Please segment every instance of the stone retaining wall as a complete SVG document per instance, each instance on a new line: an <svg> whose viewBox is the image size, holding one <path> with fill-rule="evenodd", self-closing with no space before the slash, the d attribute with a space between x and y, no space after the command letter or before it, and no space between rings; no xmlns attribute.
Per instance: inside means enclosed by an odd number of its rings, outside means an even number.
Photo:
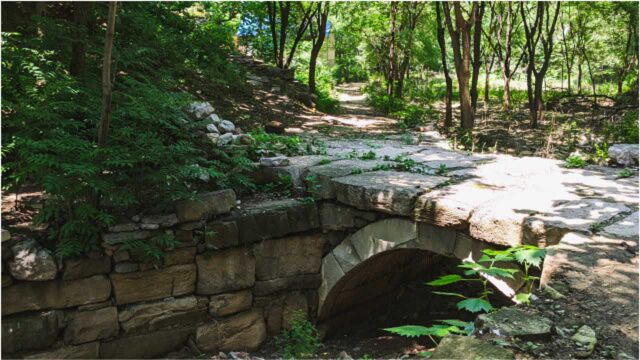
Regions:
<svg viewBox="0 0 640 360"><path fill-rule="evenodd" d="M200 351L256 350L268 336L281 332L295 310L302 310L314 317L318 311L318 289L322 281L320 272L323 257L349 234L385 216L327 202L321 203L288 199L263 202L259 204L237 206L234 192L227 190L200 195L199 201L184 201L176 204L176 213L167 215L135 216L130 221L113 225L101 237L103 250L57 263L50 251L32 241L15 239L3 231L2 316L2 356L34 358L144 358L161 356L186 344ZM162 261L151 261L141 250L131 246L133 240L146 240L167 234L181 242L174 250L167 251Z"/></svg>

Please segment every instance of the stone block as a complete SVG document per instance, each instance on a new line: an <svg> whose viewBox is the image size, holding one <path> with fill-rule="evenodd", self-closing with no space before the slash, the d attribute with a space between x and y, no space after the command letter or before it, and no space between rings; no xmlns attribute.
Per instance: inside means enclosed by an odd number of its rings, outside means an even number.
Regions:
<svg viewBox="0 0 640 360"><path fill-rule="evenodd" d="M244 291L215 295L210 297L209 306L209 314L216 317L224 316L240 312L251 308L253 297L250 290L242 290Z"/></svg>
<svg viewBox="0 0 640 360"><path fill-rule="evenodd" d="M156 224L162 227L170 227L175 225L179 222L176 214L168 214L166 215L148 215L141 218L141 225L150 224Z"/></svg>
<svg viewBox="0 0 640 360"><path fill-rule="evenodd" d="M101 346L100 353L100 358L116 359L114 358L125 359L156 358L161 357L171 351L183 346L186 342L190 335L194 333L194 327L187 327L160 331L138 335L118 338L108 341L103 341Z"/></svg>
<svg viewBox="0 0 640 360"><path fill-rule="evenodd" d="M319 234L313 234L311 235L295 235L279 239L269 240L254 245L253 250L256 261L256 278L259 280L270 280L278 278L319 272L324 242L324 238Z"/></svg>
<svg viewBox="0 0 640 360"><path fill-rule="evenodd" d="M205 240L207 245L216 249L222 249L239 245L239 231L235 221L222 221L220 222L210 223L206 225Z"/></svg>
<svg viewBox="0 0 640 360"><path fill-rule="evenodd" d="M346 176L351 174L355 171L370 171L378 166L385 165L393 166L395 163L388 161L373 160L369 161L354 159L334 161L328 164L314 166L309 168L306 182L307 188L317 199L331 199L336 197L336 191L332 179Z"/></svg>
<svg viewBox="0 0 640 360"><path fill-rule="evenodd" d="M163 328L193 325L207 320L207 302L194 296L184 296L186 297L172 298L146 303L129 305L121 309L118 315L118 319L122 328L125 333L132 332L152 332Z"/></svg>
<svg viewBox="0 0 640 360"><path fill-rule="evenodd" d="M334 230L342 230L351 229L375 220L376 216L374 213L365 212L349 207L324 201L320 206L319 214L323 230L327 231Z"/></svg>
<svg viewBox="0 0 640 360"><path fill-rule="evenodd" d="M101 237L105 245L115 245L131 240L143 240L151 237L154 233L148 230L139 230L137 231L124 232L106 233L102 233Z"/></svg>
<svg viewBox="0 0 640 360"><path fill-rule="evenodd" d="M372 210L392 214L407 216L411 216L414 212L415 201L419 195L447 181L447 178L438 176L429 176L405 172L389 171L374 171L366 173L347 176L333 179L332 182L335 189L336 197L339 202L364 210Z"/></svg>
<svg viewBox="0 0 640 360"><path fill-rule="evenodd" d="M163 263L164 266L169 266L185 264L190 264L194 262L195 257L197 249L193 246L189 247L184 247L169 251L166 252Z"/></svg>
<svg viewBox="0 0 640 360"><path fill-rule="evenodd" d="M2 349L3 359L8 354L26 350L42 349L50 346L55 343L62 326L62 312L56 310L52 311L24 314L2 318Z"/></svg>
<svg viewBox="0 0 640 360"><path fill-rule="evenodd" d="M117 335L119 330L118 321L118 313L116 307L108 307L92 311L81 311L73 314L65 330L64 337L64 341L69 344L80 344L111 337Z"/></svg>
<svg viewBox="0 0 640 360"><path fill-rule="evenodd" d="M211 216L219 215L227 213L236 205L236 196L234 190L228 189L206 193L199 194L195 200L182 200L175 203L177 219L181 222L195 221L205 219Z"/></svg>
<svg viewBox="0 0 640 360"><path fill-rule="evenodd" d="M64 262L63 280L70 280L102 274L108 274L111 270L111 258L99 253L91 253L86 256L77 258L69 259Z"/></svg>
<svg viewBox="0 0 640 360"><path fill-rule="evenodd" d="M457 232L452 229L444 228L424 223L418 223L418 235L417 248L431 251L438 254L448 256L453 256L456 243Z"/></svg>
<svg viewBox="0 0 640 360"><path fill-rule="evenodd" d="M111 291L111 284L105 276L101 275L97 275L92 277L67 281L57 280L42 282L22 282L3 289L2 298L2 315L6 315L24 311L46 309L52 308L58 309L94 303L104 301L110 297Z"/></svg>
<svg viewBox="0 0 640 360"><path fill-rule="evenodd" d="M504 307L494 312L486 314L479 315L477 319L477 328L492 333L498 333L502 336L514 336L527 339L533 339L551 335L553 324L551 320L538 314L511 307Z"/></svg>
<svg viewBox="0 0 640 360"><path fill-rule="evenodd" d="M397 218L389 218L371 224L364 227L352 235L348 238L360 259L365 260L372 256L384 251L389 250L411 240L417 239L418 235L416 223L409 220Z"/></svg>
<svg viewBox="0 0 640 360"><path fill-rule="evenodd" d="M8 264L9 271L13 278L20 280L35 281L55 280L58 270L56 262L50 251L39 246L34 240L29 239L20 242L12 246L11 250L13 257Z"/></svg>
<svg viewBox="0 0 640 360"><path fill-rule="evenodd" d="M214 321L210 324L203 325L197 328L195 338L196 345L204 352L230 351L256 351L266 338L266 328L264 320L259 311L254 310L242 313Z"/></svg>
<svg viewBox="0 0 640 360"><path fill-rule="evenodd" d="M317 289L321 283L321 278L320 274L307 274L305 275L300 275L263 281L256 281L254 286L253 291L256 296L263 296L287 290Z"/></svg>
<svg viewBox="0 0 640 360"><path fill-rule="evenodd" d="M317 208L314 203L307 203L294 199L283 199L285 200L266 201L247 208L245 213L236 219L239 232L240 241L243 245L263 240L280 237L293 233L307 231L318 228L319 226L319 220Z"/></svg>
<svg viewBox="0 0 640 360"><path fill-rule="evenodd" d="M216 294L231 291L245 289L253 286L255 279L255 259L250 250L241 248L231 249L205 253L201 254L196 257L196 262L198 270L197 293L202 294Z"/></svg>
<svg viewBox="0 0 640 360"><path fill-rule="evenodd" d="M27 355L23 358L36 360L37 359L96 359L99 357L100 343L98 340L93 342L72 346L65 346L51 350Z"/></svg>
<svg viewBox="0 0 640 360"><path fill-rule="evenodd" d="M448 335L442 339L430 358L433 359L449 359L472 360L482 360L515 359L514 353L510 350L499 346L488 340L481 340L470 336Z"/></svg>
<svg viewBox="0 0 640 360"><path fill-rule="evenodd" d="M171 296L176 296L188 294L193 292L195 288L196 276L196 266L192 264L167 267L163 269L123 274L111 274L110 277L113 285L116 302L120 305L135 302L159 299Z"/></svg>
<svg viewBox="0 0 640 360"><path fill-rule="evenodd" d="M139 224L135 223L119 223L121 224L116 224L108 227L108 232L130 232L139 230L140 228Z"/></svg>

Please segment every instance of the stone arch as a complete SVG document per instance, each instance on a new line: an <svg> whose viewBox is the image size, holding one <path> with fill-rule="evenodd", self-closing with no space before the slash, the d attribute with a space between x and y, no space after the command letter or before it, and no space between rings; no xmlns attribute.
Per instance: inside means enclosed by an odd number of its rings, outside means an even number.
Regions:
<svg viewBox="0 0 640 360"><path fill-rule="evenodd" d="M368 225L347 237L337 246L323 258L321 273L322 281L319 289L318 320L321 322L331 316L343 297L347 295L355 280L347 274L354 272L365 272L359 276L359 281L372 281L365 273L372 271L367 266L368 260L381 257L389 253L394 252L403 254L384 259L382 266L388 266L391 272L395 272L399 262L395 260L399 256L411 256L416 253L421 255L414 261L430 261L434 263L437 256L461 259L476 259L480 257L484 249L488 248L489 244L476 240L461 232L452 229L439 227L425 223L420 223L400 218L387 218ZM515 295L515 289L520 288L515 284L508 284L501 280L496 279L490 280L499 290L508 297Z"/></svg>

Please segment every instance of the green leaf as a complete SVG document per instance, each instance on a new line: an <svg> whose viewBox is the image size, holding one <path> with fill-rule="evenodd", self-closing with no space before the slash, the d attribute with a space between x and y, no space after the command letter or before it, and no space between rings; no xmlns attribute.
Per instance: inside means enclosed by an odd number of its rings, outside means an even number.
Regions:
<svg viewBox="0 0 640 360"><path fill-rule="evenodd" d="M488 268L484 269L486 270L479 271L483 274L505 278L513 279L514 278L513 274L518 272L520 270L516 269L511 269L496 267L492 267Z"/></svg>
<svg viewBox="0 0 640 360"><path fill-rule="evenodd" d="M517 303L528 304L530 303L530 298L532 294L530 293L518 293L514 298L514 299Z"/></svg>
<svg viewBox="0 0 640 360"><path fill-rule="evenodd" d="M492 305L487 301L483 299L477 298L470 298L461 301L457 303L457 308L461 310L465 310L470 312L475 313L483 311L484 312L488 312L493 309Z"/></svg>
<svg viewBox="0 0 640 360"><path fill-rule="evenodd" d="M433 294L443 295L448 296L452 296L456 297L465 298L465 296L461 294L458 293L446 292L432 291Z"/></svg>
<svg viewBox="0 0 640 360"><path fill-rule="evenodd" d="M432 356L433 352L429 351L421 351L416 354L416 355L421 358L430 358Z"/></svg>
<svg viewBox="0 0 640 360"><path fill-rule="evenodd" d="M444 320L437 320L437 321L445 324L459 327L464 328L466 327L471 323L463 321L454 319L446 319Z"/></svg>
<svg viewBox="0 0 640 360"><path fill-rule="evenodd" d="M426 283L427 285L434 286L441 286L450 284L458 282L459 281L463 278L459 275L453 274L449 274L451 275L445 275L435 280Z"/></svg>
<svg viewBox="0 0 640 360"><path fill-rule="evenodd" d="M433 335L433 330L428 327L416 325L406 325L397 327L389 328L382 329L384 330L401 336L410 338L424 336L429 335Z"/></svg>
<svg viewBox="0 0 640 360"><path fill-rule="evenodd" d="M524 246L517 248L514 252L515 259L520 263L525 264L539 268L543 259L545 255L546 251L537 247L528 245L530 246Z"/></svg>

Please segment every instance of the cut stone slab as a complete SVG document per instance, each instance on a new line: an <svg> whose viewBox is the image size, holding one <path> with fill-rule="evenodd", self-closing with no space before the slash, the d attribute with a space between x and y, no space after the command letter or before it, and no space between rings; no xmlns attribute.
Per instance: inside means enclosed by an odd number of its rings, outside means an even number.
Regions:
<svg viewBox="0 0 640 360"><path fill-rule="evenodd" d="M38 282L26 282L18 283L3 289L2 298L2 315L6 315L24 311L46 309L50 308L58 309L94 303L105 301L111 296L111 283L104 275L97 275L92 277L68 281L58 280Z"/></svg>
<svg viewBox="0 0 640 360"><path fill-rule="evenodd" d="M235 218L239 234L240 244L248 244L264 240L281 237L289 234L317 229L320 225L319 220L318 211L315 203L304 202L294 199L285 199L281 200L267 201L258 204L254 204L244 209L244 213Z"/></svg>
<svg viewBox="0 0 640 360"><path fill-rule="evenodd" d="M470 336L448 335L442 339L429 359L450 359L473 360L516 359L512 351L493 344L489 341L480 340Z"/></svg>
<svg viewBox="0 0 640 360"><path fill-rule="evenodd" d="M78 344L85 343L100 339L112 337L117 335L119 330L118 319L118 312L116 307L108 307L92 311L81 311L73 314L65 330L64 337L65 342L71 344Z"/></svg>
<svg viewBox="0 0 640 360"><path fill-rule="evenodd" d="M153 235L153 231L143 230L136 231L119 232L111 233L102 233L101 235L103 242L107 245L115 245L131 240L141 240L149 238Z"/></svg>
<svg viewBox="0 0 640 360"><path fill-rule="evenodd" d="M373 210L398 215L409 216L413 214L415 202L419 195L447 181L445 177L423 175L405 172L389 171L374 171L367 173L347 176L333 179L332 182L338 201L362 210Z"/></svg>
<svg viewBox="0 0 640 360"><path fill-rule="evenodd" d="M391 161L371 160L367 161L363 160L350 159L346 160L334 161L328 164L314 166L309 168L306 182L307 188L317 199L329 199L337 197L332 179L346 176L358 171L370 171L377 167L384 165L392 166L397 164Z"/></svg>
<svg viewBox="0 0 640 360"><path fill-rule="evenodd" d="M239 245L239 231L235 221L223 221L207 224L207 232L205 232L205 242L208 247L215 249L222 249Z"/></svg>
<svg viewBox="0 0 640 360"><path fill-rule="evenodd" d="M115 359L129 359L156 358L164 356L167 353L184 345L190 335L196 330L192 327L186 327L160 331L133 336L124 337L120 337L110 341L103 341L100 350L100 358Z"/></svg>
<svg viewBox="0 0 640 360"><path fill-rule="evenodd" d="M256 281L254 286L253 291L256 296L264 296L287 290L289 291L293 290L316 289L321 285L321 274L306 274L304 275L300 275L263 281Z"/></svg>
<svg viewBox="0 0 640 360"><path fill-rule="evenodd" d="M169 266L193 263L197 250L195 246L186 247L178 248L174 250L166 252L163 262L163 266Z"/></svg>
<svg viewBox="0 0 640 360"><path fill-rule="evenodd" d="M639 212L636 211L630 215L615 223L608 226L603 229L605 233L615 237L631 239L637 239L639 235Z"/></svg>
<svg viewBox="0 0 640 360"><path fill-rule="evenodd" d="M320 234L314 234L310 235L298 235L265 241L254 245L253 252L256 259L256 280L270 280L278 278L319 272L324 244L324 237Z"/></svg>
<svg viewBox="0 0 640 360"><path fill-rule="evenodd" d="M62 326L62 320L63 314L59 311L47 311L47 312L23 314L10 317L3 317L2 322L2 348L3 358L7 354L25 350L41 349L52 345L56 340Z"/></svg>
<svg viewBox="0 0 640 360"><path fill-rule="evenodd" d="M212 216L228 213L236 204L236 196L234 191L230 189L223 190L199 194L195 200L182 200L175 203L177 217L180 222L197 221Z"/></svg>
<svg viewBox="0 0 640 360"><path fill-rule="evenodd" d="M408 156L408 158L416 162L434 169L438 169L439 166L444 165L447 170L456 170L466 168L473 168L479 160L483 160L483 158L476 156L471 156L461 152L449 151L437 148L429 148Z"/></svg>
<svg viewBox="0 0 640 360"><path fill-rule="evenodd" d="M529 242L538 242L542 241L550 245L557 244L564 235L570 232L579 232L589 234L594 226L606 221L621 213L631 210L623 204L608 202L596 199L583 199L563 203L557 206L550 212L534 215L526 221L526 237Z"/></svg>
<svg viewBox="0 0 640 360"><path fill-rule="evenodd" d="M170 298L153 302L140 304L134 304L121 309L118 314L118 319L124 332L143 331L150 332L169 327L175 327L178 325L189 325L207 320L207 303L206 299L199 299L194 296L186 296L177 298Z"/></svg>
<svg viewBox="0 0 640 360"><path fill-rule="evenodd" d="M95 341L93 342L72 346L66 346L48 351L31 354L24 357L26 359L96 359L99 357L100 341Z"/></svg>
<svg viewBox="0 0 640 360"><path fill-rule="evenodd" d="M139 225L136 223L122 223L120 224L116 224L108 227L108 232L126 232L135 231L140 229Z"/></svg>
<svg viewBox="0 0 640 360"><path fill-rule="evenodd" d="M256 261L250 250L241 248L234 248L220 251L204 253L196 257L196 262L198 270L197 291L198 294L216 294L231 291L245 289L254 285L255 277Z"/></svg>
<svg viewBox="0 0 640 360"><path fill-rule="evenodd" d="M264 319L261 313L257 309L215 321L213 323L201 326L196 330L195 341L199 349L206 352L225 351L256 351L266 338L266 328Z"/></svg>
<svg viewBox="0 0 640 360"><path fill-rule="evenodd" d="M406 242L413 240L417 238L417 223L403 219L391 218L382 220L366 226L355 233L348 238L360 259L365 260L377 254L394 248Z"/></svg>
<svg viewBox="0 0 640 360"><path fill-rule="evenodd" d="M284 177L288 177L291 179L293 187L296 189L304 186L304 181L308 168L318 165L323 159L327 159L327 156L313 155L307 155L288 158L289 162L288 166L272 167L260 167L254 170L252 174L253 179L259 184L274 183L279 181Z"/></svg>
<svg viewBox="0 0 640 360"><path fill-rule="evenodd" d="M535 338L547 336L551 334L553 324L551 320L545 317L535 314L530 313L511 307L505 307L494 312L486 314L482 314L478 316L477 321L479 324L478 328L498 336L514 336L524 338Z"/></svg>
<svg viewBox="0 0 640 360"><path fill-rule="evenodd" d="M500 197L506 190L504 187L494 186L483 184L482 182L470 180L462 183L453 185L421 195L416 202L414 217L416 221L425 222L444 227L449 227L461 230L466 230L469 226L469 219L474 208L478 207L482 204L496 198Z"/></svg>
<svg viewBox="0 0 640 360"><path fill-rule="evenodd" d="M372 212L361 211L347 206L327 202L323 202L320 206L320 210L319 210L321 225L323 230L346 230L366 224L375 220L376 218L376 214Z"/></svg>
<svg viewBox="0 0 640 360"><path fill-rule="evenodd" d="M122 274L111 274L110 276L114 291L116 301L118 305L131 303L141 301L145 301L159 299L171 296L177 296L191 293L195 290L196 274L196 268L195 264L187 264L168 267L162 269Z"/></svg>
<svg viewBox="0 0 640 360"><path fill-rule="evenodd" d="M250 289L242 291L211 296L209 303L209 314L216 317L229 315L250 309L252 304L253 297Z"/></svg>
<svg viewBox="0 0 640 360"><path fill-rule="evenodd" d="M179 222L176 214L168 214L166 215L152 215L144 216L140 219L142 224L157 224L162 227L170 227L175 225Z"/></svg>

